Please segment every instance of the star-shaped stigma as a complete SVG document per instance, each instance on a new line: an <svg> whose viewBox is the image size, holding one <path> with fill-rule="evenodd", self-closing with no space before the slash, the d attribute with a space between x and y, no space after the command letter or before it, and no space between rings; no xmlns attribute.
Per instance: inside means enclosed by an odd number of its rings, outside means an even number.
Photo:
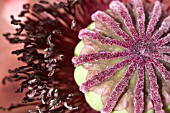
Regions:
<svg viewBox="0 0 170 113"><path fill-rule="evenodd" d="M134 113L143 113L145 109L145 100L144 102L145 94L144 90L145 86L145 75L147 75L149 79L149 85L148 92L150 97L153 104L153 108L156 113L163 113L165 112L163 108L164 107L159 90L157 75L155 71L156 69L162 75L161 77L163 81L170 82L170 73L164 66L163 62L170 63L170 55L169 57L170 49L169 45L170 35L169 29L170 27L170 15L162 18L162 4L158 1L155 2L148 20L146 19L147 13L145 9L141 0L132 0L132 4L128 5L123 4L119 1L112 1L110 4L110 9L107 13L100 11L95 12L92 16L92 20L94 21L96 26L93 30L84 29L79 32L79 38L83 40L85 46L79 56L71 59L75 66L77 66L81 64L85 67L94 66L93 68L98 67L99 70L91 76L86 78L88 79L81 85L80 90L84 93L94 87L98 85L108 78L114 75L117 71L126 66L128 67L123 77L116 84L108 96L103 108L101 109L101 113L110 113L114 109L120 98L128 86L134 72L137 70L137 76L136 85L133 92L134 94L134 100L133 104L134 108ZM121 62L116 62L113 66L110 61L118 58L122 58ZM89 67L88 71L90 71ZM104 65L104 67L101 66Z"/></svg>

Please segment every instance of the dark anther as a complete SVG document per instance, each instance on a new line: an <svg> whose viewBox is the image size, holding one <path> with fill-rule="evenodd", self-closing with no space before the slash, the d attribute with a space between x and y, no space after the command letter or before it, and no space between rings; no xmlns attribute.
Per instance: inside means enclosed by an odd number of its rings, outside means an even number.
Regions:
<svg viewBox="0 0 170 113"><path fill-rule="evenodd" d="M24 25L22 24L20 24L20 28L18 28L16 29L17 33L16 31L15 35L19 35L23 30L24 29Z"/></svg>
<svg viewBox="0 0 170 113"><path fill-rule="evenodd" d="M22 17L27 13L29 13L29 11L21 11L21 13L17 16Z"/></svg>
<svg viewBox="0 0 170 113"><path fill-rule="evenodd" d="M45 0L40 0L39 2L43 4L49 4L49 2Z"/></svg>
<svg viewBox="0 0 170 113"><path fill-rule="evenodd" d="M5 108L1 106L0 105L0 110L5 111L7 109Z"/></svg>
<svg viewBox="0 0 170 113"><path fill-rule="evenodd" d="M33 8L32 10L37 13L43 12L45 10L44 6L43 6L39 4L35 4L34 3Z"/></svg>
<svg viewBox="0 0 170 113"><path fill-rule="evenodd" d="M26 96L26 97L22 99L22 103L27 103L29 101L29 97Z"/></svg>
<svg viewBox="0 0 170 113"><path fill-rule="evenodd" d="M14 17L15 16L11 15L11 20L12 18L11 24L18 25L20 25L18 24L22 21L14 19Z"/></svg>
<svg viewBox="0 0 170 113"><path fill-rule="evenodd" d="M12 51L12 54L14 54L18 55L24 52L26 50L24 49L20 49L22 50L18 50Z"/></svg>
<svg viewBox="0 0 170 113"><path fill-rule="evenodd" d="M17 43L22 43L22 40L17 37L12 38L6 37L6 38L9 42L14 44Z"/></svg>
<svg viewBox="0 0 170 113"><path fill-rule="evenodd" d="M23 9L25 9L29 10L30 6L30 4L24 4L23 7Z"/></svg>
<svg viewBox="0 0 170 113"><path fill-rule="evenodd" d="M7 33L3 34L3 36L8 37L12 34L10 33Z"/></svg>
<svg viewBox="0 0 170 113"><path fill-rule="evenodd" d="M23 88L21 87L17 89L16 92L17 93L22 93L23 92Z"/></svg>

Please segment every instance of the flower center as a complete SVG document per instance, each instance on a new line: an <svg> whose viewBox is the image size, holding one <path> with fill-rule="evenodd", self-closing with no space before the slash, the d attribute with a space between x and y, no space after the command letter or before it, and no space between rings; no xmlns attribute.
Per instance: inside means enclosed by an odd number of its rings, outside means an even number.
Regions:
<svg viewBox="0 0 170 113"><path fill-rule="evenodd" d="M140 56L148 56L148 54L149 54L157 52L154 45L151 40L148 39L144 40L138 39L140 40L137 40L134 44L131 49L132 53Z"/></svg>

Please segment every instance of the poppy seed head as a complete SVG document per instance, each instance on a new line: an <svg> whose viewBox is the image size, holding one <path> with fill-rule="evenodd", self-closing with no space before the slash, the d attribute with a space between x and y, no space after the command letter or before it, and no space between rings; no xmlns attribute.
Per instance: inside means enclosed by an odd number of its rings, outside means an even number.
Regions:
<svg viewBox="0 0 170 113"><path fill-rule="evenodd" d="M165 113L163 108L167 101L167 95L164 95L164 87L162 87L162 83L168 85L170 81L170 73L164 64L170 64L170 55L169 57L170 49L169 45L170 35L170 15L165 15L162 9L163 5L159 1L155 1L151 12L147 11L146 6L142 4L142 0L132 0L132 2L128 4L124 4L119 1L112 1L109 6L110 6L109 12L98 11L94 13L91 17L94 22L96 26L93 30L83 29L79 32L79 38L83 40L84 46L79 56L73 57L72 61L75 66L81 65L88 70L87 79L80 87L80 90L84 93L90 90L96 92L101 95L101 98L104 105L102 109L101 108L101 113L109 113L120 105L121 101L120 100L127 94L133 97L126 101L132 101L132 106L128 105L123 106L127 111L137 113L142 113L149 108L153 108L156 113ZM113 79L115 75L114 75L117 71L126 66L128 66L127 70L121 78L122 79ZM130 83L131 79L136 83L134 88ZM137 70L137 76L134 80L133 74ZM113 63L115 59L119 59L122 58L122 59L115 63ZM152 105L145 104L148 100ZM160 77L156 71L156 70L162 75ZM158 82L158 77L160 79Z"/></svg>

